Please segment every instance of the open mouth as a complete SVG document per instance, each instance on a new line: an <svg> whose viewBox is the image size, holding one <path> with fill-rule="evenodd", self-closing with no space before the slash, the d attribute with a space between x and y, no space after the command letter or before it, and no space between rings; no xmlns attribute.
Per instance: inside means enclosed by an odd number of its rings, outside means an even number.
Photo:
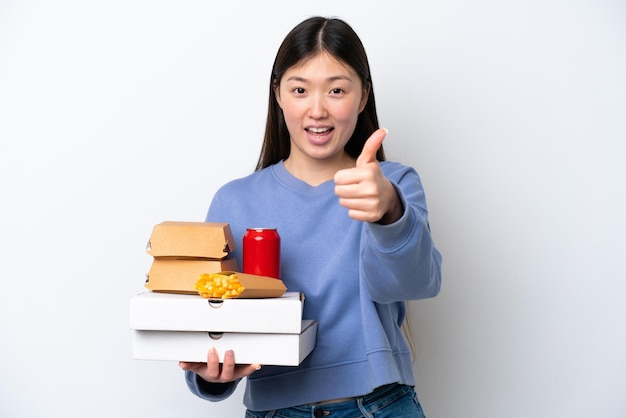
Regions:
<svg viewBox="0 0 626 418"><path fill-rule="evenodd" d="M331 127L326 127L320 128L312 127L310 128L305 128L306 131L312 134L321 135L325 134L335 129Z"/></svg>
<svg viewBox="0 0 626 418"><path fill-rule="evenodd" d="M305 129L306 132L312 135L319 136L324 136L328 134L335 129L331 127L310 127Z"/></svg>

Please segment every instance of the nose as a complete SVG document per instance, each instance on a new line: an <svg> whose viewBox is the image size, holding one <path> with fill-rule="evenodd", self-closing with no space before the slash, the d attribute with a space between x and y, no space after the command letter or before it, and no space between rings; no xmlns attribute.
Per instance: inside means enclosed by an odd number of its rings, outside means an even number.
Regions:
<svg viewBox="0 0 626 418"><path fill-rule="evenodd" d="M311 96L309 107L309 116L313 119L321 119L327 116L327 111L326 107L325 98L323 94L315 94Z"/></svg>

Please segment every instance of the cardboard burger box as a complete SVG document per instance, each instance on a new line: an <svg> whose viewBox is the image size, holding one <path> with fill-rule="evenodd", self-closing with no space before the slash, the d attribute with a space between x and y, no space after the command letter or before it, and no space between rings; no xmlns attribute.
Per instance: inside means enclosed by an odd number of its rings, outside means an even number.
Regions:
<svg viewBox="0 0 626 418"><path fill-rule="evenodd" d="M223 271L238 271L238 262L233 258L227 258L236 245L229 224L223 223L172 221L164 221L154 226L146 247L146 252L153 256L153 262L146 278L145 287L151 290L159 292L186 293L196 293L195 284L199 276L204 273L215 273Z"/></svg>
<svg viewBox="0 0 626 418"><path fill-rule="evenodd" d="M145 287L156 292L182 293L199 294L195 289L195 285L200 275L206 273L216 273L226 271L238 271L238 265L237 260L233 258L226 258L221 260L201 259L183 259L155 258L146 277Z"/></svg>
<svg viewBox="0 0 626 418"><path fill-rule="evenodd" d="M304 296L296 292L286 292L281 297L267 298L212 300L193 295L145 292L130 298L130 319L129 326L133 335L133 357L138 360L205 361L209 348L215 347L220 355L220 362L225 351L233 349L238 363L256 363L268 365L297 366L308 356L315 346L317 327L317 321L302 320Z"/></svg>
<svg viewBox="0 0 626 418"><path fill-rule="evenodd" d="M169 221L164 221L154 226L149 240L146 247L146 252L156 258L164 257L171 258L202 258L220 260L227 257L235 248L235 241L228 223Z"/></svg>
<svg viewBox="0 0 626 418"><path fill-rule="evenodd" d="M181 331L151 331L133 330L133 355L135 359L175 361L206 362L208 351L213 346L217 351L221 362L223 362L223 356L226 350L233 350L235 354L235 361L240 364L253 364L287 366L298 366L314 349L317 330L317 322L312 320L304 320L301 324L301 331L297 334L239 333L189 332Z"/></svg>

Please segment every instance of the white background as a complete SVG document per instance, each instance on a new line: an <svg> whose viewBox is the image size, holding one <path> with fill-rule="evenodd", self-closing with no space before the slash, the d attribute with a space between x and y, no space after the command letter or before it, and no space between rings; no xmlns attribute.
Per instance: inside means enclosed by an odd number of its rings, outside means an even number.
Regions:
<svg viewBox="0 0 626 418"><path fill-rule="evenodd" d="M335 15L346 19L360 34L370 57L381 123L390 130L385 144L390 158L417 167L425 184L435 239L444 256L444 283L440 297L411 304L418 346L417 389L429 418L626 417L626 306L626 117L626 5L618 0L394 1L243 2L175 1L4 1L0 2L0 178L1 184L0 415L4 417L242 417L241 390L225 402L211 405L190 395L176 363L132 361L127 300L140 291L152 259L143 251L153 225L164 220L202 220L214 191L224 182L253 171L262 138L270 68L280 41L293 26L310 15Z"/></svg>

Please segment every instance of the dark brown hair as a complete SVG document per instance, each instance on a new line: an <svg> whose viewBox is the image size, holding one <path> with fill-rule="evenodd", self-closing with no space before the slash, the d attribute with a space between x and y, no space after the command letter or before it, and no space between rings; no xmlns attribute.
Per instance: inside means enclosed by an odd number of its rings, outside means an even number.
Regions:
<svg viewBox="0 0 626 418"><path fill-rule="evenodd" d="M363 111L359 114L354 132L345 147L345 151L354 158L358 157L366 140L379 126L369 64L365 50L358 36L345 21L335 18L313 17L303 21L290 31L279 48L273 66L270 81L268 111L264 139L256 170L272 165L288 157L290 152L290 138L282 111L277 102L275 91L286 71L322 52L326 52L338 60L350 66L358 75L364 88L369 92L366 105ZM385 158L384 151L381 145L376 158L382 162Z"/></svg>

